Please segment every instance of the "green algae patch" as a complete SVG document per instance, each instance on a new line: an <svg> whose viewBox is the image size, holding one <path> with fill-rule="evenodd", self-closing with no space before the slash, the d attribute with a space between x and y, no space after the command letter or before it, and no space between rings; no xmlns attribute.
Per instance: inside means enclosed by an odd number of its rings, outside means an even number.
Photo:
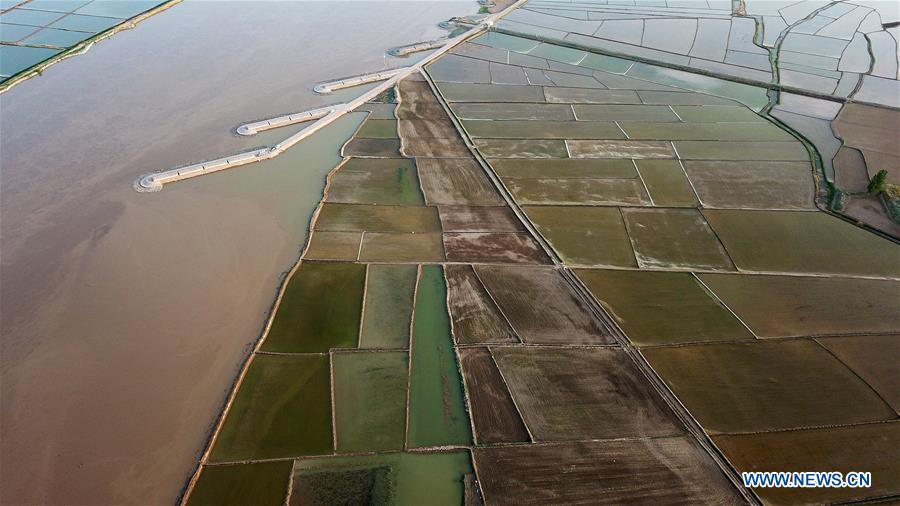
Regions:
<svg viewBox="0 0 900 506"><path fill-rule="evenodd" d="M365 277L365 265L342 263L304 263L297 270L286 289L269 332L262 347L263 351L294 353L326 352L332 348L355 348L358 342L360 317Z"/></svg>
<svg viewBox="0 0 900 506"><path fill-rule="evenodd" d="M753 339L752 334L702 287L689 273L635 271L579 270L575 272L592 293L614 317L632 342L639 346L698 341Z"/></svg>
<svg viewBox="0 0 900 506"><path fill-rule="evenodd" d="M643 349L642 353L692 415L707 431L713 433L754 432L896 419L896 413L852 371L811 339L760 341Z"/></svg>
<svg viewBox="0 0 900 506"><path fill-rule="evenodd" d="M485 288L522 341L526 344L588 344L599 345L615 343L614 339L607 333L601 323L583 300L575 293L562 275L554 267L515 266L510 265L480 265L473 267Z"/></svg>
<svg viewBox="0 0 900 506"><path fill-rule="evenodd" d="M458 505L463 504L464 490L463 482L465 475L473 473L469 452L398 453L297 460L290 505L328 505L339 504Z"/></svg>
<svg viewBox="0 0 900 506"><path fill-rule="evenodd" d="M411 206L424 205L424 200L420 189L415 162L410 159L392 159L352 158L337 171L332 178L328 189L327 202L366 204L405 205Z"/></svg>
<svg viewBox="0 0 900 506"><path fill-rule="evenodd" d="M411 356L411 368L409 418L407 441L409 447L422 447L471 444L469 424L465 410L461 381L452 344L450 321L447 313L446 292L441 266L423 266L416 297Z"/></svg>
<svg viewBox="0 0 900 506"><path fill-rule="evenodd" d="M333 365L336 443L338 452L361 452L403 449L405 429L408 365L406 352L350 352L332 354Z"/></svg>
<svg viewBox="0 0 900 506"><path fill-rule="evenodd" d="M650 268L720 270L734 270L733 264L722 246L699 211L695 209L679 209L630 208L622 210L625 221L638 263L641 267Z"/></svg>
<svg viewBox="0 0 900 506"><path fill-rule="evenodd" d="M272 355L256 354L253 359L225 419L209 458L213 462L290 457L332 453L331 401L328 357L323 355Z"/></svg>
<svg viewBox="0 0 900 506"><path fill-rule="evenodd" d="M725 210L704 210L707 219L720 238L739 269L751 271L799 273L820 273L900 277L900 248L892 242L832 216L818 212Z"/></svg>
<svg viewBox="0 0 900 506"><path fill-rule="evenodd" d="M366 290L365 310L360 342L360 348L408 348L414 295L417 273L417 267L413 265L370 265L368 271Z"/></svg>
<svg viewBox="0 0 900 506"><path fill-rule="evenodd" d="M365 121L354 137L364 138L394 139L398 137L397 124L397 120L393 119L374 119L370 118Z"/></svg>
<svg viewBox="0 0 900 506"><path fill-rule="evenodd" d="M251 504L262 506L274 506L283 505L288 491L288 483L292 468L292 461L214 466L204 466L200 476L186 503L189 506L240 506Z"/></svg>
<svg viewBox="0 0 900 506"><path fill-rule="evenodd" d="M654 205L665 207L695 207L698 203L696 197L686 176L678 161L672 160L637 160L636 163L643 181L650 193Z"/></svg>
<svg viewBox="0 0 900 506"><path fill-rule="evenodd" d="M621 213L618 208L594 207L575 207L530 206L522 208L542 235L567 264L582 265L602 265L626 267L637 267L636 262Z"/></svg>

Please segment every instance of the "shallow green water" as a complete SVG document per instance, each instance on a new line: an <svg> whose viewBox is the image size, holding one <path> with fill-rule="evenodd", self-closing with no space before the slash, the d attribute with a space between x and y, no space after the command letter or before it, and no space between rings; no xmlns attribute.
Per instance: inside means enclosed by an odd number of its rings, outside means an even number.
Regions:
<svg viewBox="0 0 900 506"><path fill-rule="evenodd" d="M446 304L446 289L441 266L423 266L416 299L411 356L411 379L409 425L407 440L409 447L453 445L467 445L471 443L470 429L464 406L462 387L452 343Z"/></svg>

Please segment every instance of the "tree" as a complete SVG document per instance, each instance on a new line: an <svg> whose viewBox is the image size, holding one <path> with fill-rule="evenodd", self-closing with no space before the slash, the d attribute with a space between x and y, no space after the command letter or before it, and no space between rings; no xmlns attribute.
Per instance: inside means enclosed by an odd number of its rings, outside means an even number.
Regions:
<svg viewBox="0 0 900 506"><path fill-rule="evenodd" d="M887 176L888 174L886 170L880 170L870 181L868 185L868 193L873 195L877 195L881 193L886 189L887 181Z"/></svg>

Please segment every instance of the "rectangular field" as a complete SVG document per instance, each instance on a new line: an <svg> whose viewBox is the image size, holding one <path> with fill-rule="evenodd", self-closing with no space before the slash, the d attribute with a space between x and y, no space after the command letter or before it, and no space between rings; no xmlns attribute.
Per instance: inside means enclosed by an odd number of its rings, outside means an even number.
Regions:
<svg viewBox="0 0 900 506"><path fill-rule="evenodd" d="M601 324L586 305L572 291L559 272L550 267L476 266L475 270L489 292L522 340L529 344L610 344L615 342L602 328ZM542 303L535 304L536 299Z"/></svg>
<svg viewBox="0 0 900 506"><path fill-rule="evenodd" d="M764 272L847 274L900 277L900 247L890 241L822 212L760 211L734 210L705 210L704 214L730 254L738 268L742 270Z"/></svg>
<svg viewBox="0 0 900 506"><path fill-rule="evenodd" d="M585 207L526 206L522 208L541 233L567 265L596 265L630 267L637 266L632 248L621 213L618 208Z"/></svg>
<svg viewBox="0 0 900 506"><path fill-rule="evenodd" d="M256 354L227 414L209 457L210 462L233 461L328 454L332 452L331 400L328 357L324 355L272 355Z"/></svg>
<svg viewBox="0 0 900 506"><path fill-rule="evenodd" d="M689 269L708 270L735 270L728 255L700 212L695 209L650 209L626 208L622 211L638 264L643 268Z"/></svg>
<svg viewBox="0 0 900 506"><path fill-rule="evenodd" d="M356 231L379 232L440 232L440 222L436 209L429 207L373 205L324 203L315 224L316 231Z"/></svg>
<svg viewBox="0 0 900 506"><path fill-rule="evenodd" d="M671 411L621 349L553 349L497 347L492 352L531 433L536 441L554 441L635 437L657 437L681 434L683 430Z"/></svg>
<svg viewBox="0 0 900 506"><path fill-rule="evenodd" d="M723 306L719 303L688 273L594 270L579 269L575 272L596 298L606 307L634 344L644 346L683 342L752 339L753 335Z"/></svg>
<svg viewBox="0 0 900 506"><path fill-rule="evenodd" d="M365 265L344 263L319 263L303 262L289 282L268 333L262 346L263 351L294 353L326 352L332 348L355 348L358 342L360 317L366 269Z"/></svg>
<svg viewBox="0 0 900 506"><path fill-rule="evenodd" d="M705 207L724 207L728 208L806 210L814 209L814 189L812 166L807 162L713 161L686 161L684 166Z"/></svg>
<svg viewBox="0 0 900 506"><path fill-rule="evenodd" d="M504 177L503 181L517 202L522 205L565 205L574 206L578 205L589 206L650 206L650 200L640 179L621 179L603 178L599 179L575 178L556 179L552 178L534 178Z"/></svg>
<svg viewBox="0 0 900 506"><path fill-rule="evenodd" d="M900 359L900 335L872 335L829 337L816 338L818 342L858 375L884 399L895 411L900 412Z"/></svg>
<svg viewBox="0 0 900 506"><path fill-rule="evenodd" d="M518 413L503 379L487 348L466 348L459 350L461 366L470 403L475 433L476 444L510 443L515 442L530 442L530 437Z"/></svg>
<svg viewBox="0 0 900 506"><path fill-rule="evenodd" d="M287 494L292 465L291 461L213 466L204 466L198 480L187 499L187 506L254 504L261 506L280 506L284 504Z"/></svg>
<svg viewBox="0 0 900 506"><path fill-rule="evenodd" d="M835 425L896 419L896 413L869 387L845 366L814 341L808 339L786 340L651 348L643 349L642 353L660 376L703 427L710 433L751 432L829 425Z"/></svg>
<svg viewBox="0 0 900 506"><path fill-rule="evenodd" d="M640 172L641 178L646 185L655 206L665 207L694 207L698 204L696 196L679 162L675 160L659 160L645 159L635 161Z"/></svg>
<svg viewBox="0 0 900 506"><path fill-rule="evenodd" d="M486 504L544 505L549 504L596 504L599 498L610 504L634 503L639 504L705 504L736 505L744 503L731 484L709 456L689 436L646 440L579 442L548 445L525 445L474 449L473 455Z"/></svg>
<svg viewBox="0 0 900 506"><path fill-rule="evenodd" d="M491 206L504 205L503 201L490 182L480 166L472 159L443 159L421 158L417 160L419 175L424 193L426 202L431 205L454 205Z"/></svg>
<svg viewBox="0 0 900 506"><path fill-rule="evenodd" d="M425 204L420 189L414 160L403 159L351 158L333 176L329 185L326 201L331 202L365 204L404 205L414 206Z"/></svg>
<svg viewBox="0 0 900 506"><path fill-rule="evenodd" d="M800 336L854 333L885 333L900 332L900 312L897 305L897 297L900 285L897 281L842 278L712 274L703 274L699 277L760 337Z"/></svg>
<svg viewBox="0 0 900 506"><path fill-rule="evenodd" d="M439 215L444 232L524 232L525 228L519 220L508 207L490 206L440 206Z"/></svg>
<svg viewBox="0 0 900 506"><path fill-rule="evenodd" d="M360 254L360 261L377 262L439 262L445 260L441 233L366 233L363 238Z"/></svg>
<svg viewBox="0 0 900 506"><path fill-rule="evenodd" d="M334 353L332 357L336 440L338 452L363 452L393 450L402 450L404 445L406 422L406 406L408 371L408 361L406 352L354 352L350 353Z"/></svg>
<svg viewBox="0 0 900 506"><path fill-rule="evenodd" d="M455 357L446 302L446 290L441 266L423 266L417 291L411 352L411 370L407 443L409 448L455 445L467 445L471 443L469 423L464 404L463 389Z"/></svg>
<svg viewBox="0 0 900 506"><path fill-rule="evenodd" d="M484 288L470 265L447 265L444 270L448 288L448 305L452 322L453 334L459 344L493 343L500 342L519 342L517 337Z"/></svg>
<svg viewBox="0 0 900 506"><path fill-rule="evenodd" d="M453 262L543 264L551 262L545 253L529 235L523 233L467 232L465 233L445 233L443 237L447 260Z"/></svg>
<svg viewBox="0 0 900 506"><path fill-rule="evenodd" d="M872 473L872 487L866 488L753 488L763 501L770 504L839 503L900 494L900 459L896 458L897 443L900 439L900 422L890 422L834 428L811 429L795 431L740 435L725 435L714 437L714 442L739 472L757 470L763 466L767 469L784 469L798 472L832 470L845 473L864 470Z"/></svg>
<svg viewBox="0 0 900 506"><path fill-rule="evenodd" d="M369 265L366 285L365 308L360 340L360 348L384 348L399 349L408 347L413 306L413 300L418 268L414 265Z"/></svg>

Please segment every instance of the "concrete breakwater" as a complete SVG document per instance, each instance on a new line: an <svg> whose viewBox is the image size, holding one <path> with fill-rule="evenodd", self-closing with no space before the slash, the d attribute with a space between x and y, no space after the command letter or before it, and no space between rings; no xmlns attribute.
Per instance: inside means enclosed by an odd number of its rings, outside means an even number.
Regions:
<svg viewBox="0 0 900 506"><path fill-rule="evenodd" d="M272 147L261 148L209 161L201 162L183 167L141 175L132 185L138 192L151 192L160 191L167 184L273 158L326 126L344 114L371 100L392 87L403 78L421 69L427 64L443 55L459 44L491 28L496 20L514 9L527 0L519 0L499 13L486 17L483 22L461 34L448 40L437 50L412 66L388 71L383 71L321 84L313 88L320 93L326 93L339 89L385 80L382 84L372 89L350 102L333 106L255 122L244 125L242 135L250 135L268 128L274 128L310 120L326 111L314 123L289 137Z"/></svg>
<svg viewBox="0 0 900 506"><path fill-rule="evenodd" d="M385 80L389 79L402 73L409 69L405 67L403 68L386 70L382 71L355 76L319 84L314 87L315 92L321 94L326 94L337 90Z"/></svg>
<svg viewBox="0 0 900 506"><path fill-rule="evenodd" d="M283 127L302 122L319 119L325 116L334 110L337 105L331 105L323 107L262 120L243 124L236 129L236 133L245 136L251 136L270 129Z"/></svg>
<svg viewBox="0 0 900 506"><path fill-rule="evenodd" d="M448 39L446 38L436 39L392 48L386 51L387 55L402 57L415 53L437 48L445 44Z"/></svg>

